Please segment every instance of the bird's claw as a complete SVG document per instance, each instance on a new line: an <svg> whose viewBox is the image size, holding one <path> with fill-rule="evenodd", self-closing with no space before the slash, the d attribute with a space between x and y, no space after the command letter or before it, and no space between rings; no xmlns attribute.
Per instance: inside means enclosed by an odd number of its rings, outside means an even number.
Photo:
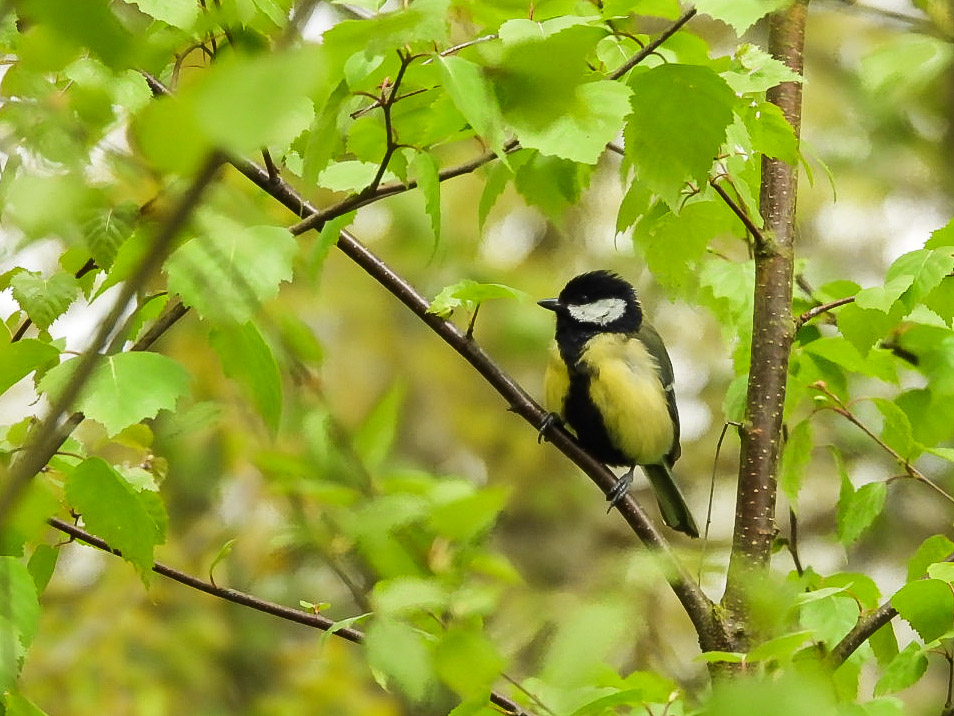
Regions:
<svg viewBox="0 0 954 716"><path fill-rule="evenodd" d="M538 444L542 443L546 437L545 433L553 426L558 424L562 424L562 420L559 415L553 412L549 412L544 418L541 423L538 430Z"/></svg>
<svg viewBox="0 0 954 716"><path fill-rule="evenodd" d="M610 503L606 513L608 513L621 501L628 491L633 481L633 472L629 471L617 480L617 481L607 494L607 499Z"/></svg>

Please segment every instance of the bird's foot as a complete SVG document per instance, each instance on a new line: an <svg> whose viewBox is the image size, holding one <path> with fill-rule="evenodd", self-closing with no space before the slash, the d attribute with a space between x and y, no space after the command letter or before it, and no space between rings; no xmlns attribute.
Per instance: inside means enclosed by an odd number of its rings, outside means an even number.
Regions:
<svg viewBox="0 0 954 716"><path fill-rule="evenodd" d="M546 437L545 433L554 425L562 425L563 422L559 415L553 412L549 412L544 418L539 427L538 432L538 444L540 444Z"/></svg>
<svg viewBox="0 0 954 716"><path fill-rule="evenodd" d="M607 499L610 503L606 513L608 513L620 502L628 491L633 481L633 470L631 469L619 478L613 487L607 494Z"/></svg>

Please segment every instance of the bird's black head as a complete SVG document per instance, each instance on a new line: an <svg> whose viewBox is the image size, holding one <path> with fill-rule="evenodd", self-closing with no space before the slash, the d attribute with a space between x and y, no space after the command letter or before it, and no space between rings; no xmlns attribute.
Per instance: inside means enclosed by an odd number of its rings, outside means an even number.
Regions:
<svg viewBox="0 0 954 716"><path fill-rule="evenodd" d="M557 299L548 299L538 302L541 306L557 313L557 330L581 330L587 332L629 332L638 330L642 321L642 311L634 289L631 284L612 272L600 270L579 275L569 281Z"/></svg>

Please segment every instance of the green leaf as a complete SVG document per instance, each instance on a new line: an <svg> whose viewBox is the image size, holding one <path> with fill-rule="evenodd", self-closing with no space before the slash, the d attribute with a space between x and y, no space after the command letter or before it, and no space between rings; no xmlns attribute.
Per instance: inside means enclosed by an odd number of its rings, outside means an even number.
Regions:
<svg viewBox="0 0 954 716"><path fill-rule="evenodd" d="M924 243L924 249L938 249L944 247L950 247L954 246L954 217L946 225L932 232L930 239Z"/></svg>
<svg viewBox="0 0 954 716"><path fill-rule="evenodd" d="M746 662L753 662L779 659L788 660L803 645L810 639L812 632L808 631L798 631L766 641L760 644L747 654Z"/></svg>
<svg viewBox="0 0 954 716"><path fill-rule="evenodd" d="M15 691L8 691L2 701L2 707L5 708L4 716L48 716L48 714L31 701L21 694ZM0 688L2 688L3 679L0 675ZM2 672L2 667L0 667L0 672Z"/></svg>
<svg viewBox="0 0 954 716"><path fill-rule="evenodd" d="M907 566L907 581L910 582L919 579L925 575L929 566L934 563L940 562L950 555L954 553L954 542L944 535L936 534L924 540L909 560Z"/></svg>
<svg viewBox="0 0 954 716"><path fill-rule="evenodd" d="M857 490L843 493L838 502L837 533L840 541L846 546L853 544L871 525L882 512L886 497L886 484L882 482L872 482L864 485Z"/></svg>
<svg viewBox="0 0 954 716"><path fill-rule="evenodd" d="M394 617L424 611L440 611L446 606L449 596L446 588L434 579L406 576L376 582L372 593L371 600L376 614Z"/></svg>
<svg viewBox="0 0 954 716"><path fill-rule="evenodd" d="M578 202L591 178L594 167L553 156L546 156L534 150L526 150L519 158L515 157L510 162L516 170L515 186L528 204L538 207L555 223L562 224L567 209Z"/></svg>
<svg viewBox="0 0 954 716"><path fill-rule="evenodd" d="M492 71L501 112L524 147L539 149L541 153L587 164L595 164L605 149L605 145L617 135L631 109L628 100L631 92L625 85L605 80L588 81L585 57L603 35L601 30L583 25L574 25L546 37L541 37L539 31L507 47L501 65Z"/></svg>
<svg viewBox="0 0 954 716"><path fill-rule="evenodd" d="M579 605L562 619L549 645L542 668L541 678L548 683L575 686L587 684L608 654L625 642L627 631L634 614L624 602L603 600L598 603Z"/></svg>
<svg viewBox="0 0 954 716"><path fill-rule="evenodd" d="M837 336L827 336L811 342L804 347L804 351L814 356L818 356L839 366L851 373L857 373L876 377L886 382L896 382L895 364L888 353L883 351L871 353L868 357L862 356L853 344L844 338Z"/></svg>
<svg viewBox="0 0 954 716"><path fill-rule="evenodd" d="M905 278L910 278L909 287L901 297L907 310L913 310L917 303L937 287L954 269L954 256L950 247L938 249L921 249L907 253L896 259L886 273L886 286L896 281L900 282Z"/></svg>
<svg viewBox="0 0 954 716"><path fill-rule="evenodd" d="M913 275L899 275L886 282L884 286L877 286L861 290L856 296L856 305L861 308L878 310L884 313L888 313L900 297L907 291L914 281Z"/></svg>
<svg viewBox="0 0 954 716"><path fill-rule="evenodd" d="M738 62L738 67L720 73L736 93L761 93L781 83L790 81L801 82L803 77L786 65L755 45L745 43L740 45L733 54L733 59Z"/></svg>
<svg viewBox="0 0 954 716"><path fill-rule="evenodd" d="M175 27L185 30L190 29L198 17L198 5L192 0L129 0L140 8L144 13Z"/></svg>
<svg viewBox="0 0 954 716"><path fill-rule="evenodd" d="M105 271L111 267L120 247L132 234L139 214L139 207L132 202L125 202L117 206L99 209L90 215L83 224L83 237L91 256L99 268Z"/></svg>
<svg viewBox="0 0 954 716"><path fill-rule="evenodd" d="M15 300L31 319L36 326L42 330L47 330L56 319L63 314L79 294L79 284L73 276L65 273L56 273L46 280L38 272L20 271L10 279L10 286Z"/></svg>
<svg viewBox="0 0 954 716"><path fill-rule="evenodd" d="M802 485L805 470L810 460L814 442L810 421L806 419L800 422L790 431L783 451L779 482L781 488L793 506L797 505L799 492Z"/></svg>
<svg viewBox="0 0 954 716"><path fill-rule="evenodd" d="M435 243L439 241L441 233L441 212L439 166L437 162L432 155L426 152L418 152L411 164L410 168L412 175L417 181L418 187L424 195L425 201L425 210L431 221L431 225L435 239Z"/></svg>
<svg viewBox="0 0 954 716"><path fill-rule="evenodd" d="M401 622L389 619L377 619L367 628L365 644L368 662L373 671L382 674L386 684L393 683L401 688L412 701L418 702L423 700L431 689L435 679L429 651L422 635L411 627Z"/></svg>
<svg viewBox="0 0 954 716"><path fill-rule="evenodd" d="M504 149L506 136L502 114L491 85L480 66L463 58L452 56L438 56L442 82L457 109L466 119L477 135L484 139L505 165L508 161Z"/></svg>
<svg viewBox="0 0 954 716"><path fill-rule="evenodd" d="M697 655L695 659L707 663L743 663L746 659L746 654L739 652L718 651L715 650L711 651L707 651Z"/></svg>
<svg viewBox="0 0 954 716"><path fill-rule="evenodd" d="M36 590L38 594L42 593L45 589L51 578L56 565L60 550L52 545L40 544L35 549L28 562L27 566L36 586Z"/></svg>
<svg viewBox="0 0 954 716"><path fill-rule="evenodd" d="M922 579L909 582L891 597L890 603L898 612L918 633L926 644L945 634L954 627L954 595L949 584L938 579Z"/></svg>
<svg viewBox="0 0 954 716"><path fill-rule="evenodd" d="M948 562L940 562L929 565L927 572L932 579L944 581L950 584L954 582L954 563Z"/></svg>
<svg viewBox="0 0 954 716"><path fill-rule="evenodd" d="M857 603L851 598L842 594L838 594L827 598L817 600L802 604L799 610L799 620L803 628L811 630L815 641L820 641L829 646L835 646L855 625L859 615L859 609Z"/></svg>
<svg viewBox="0 0 954 716"><path fill-rule="evenodd" d="M874 689L874 694L878 696L903 690L917 682L923 675L927 669L928 661L923 649L917 642L912 642L902 651L898 654L884 670Z"/></svg>
<svg viewBox="0 0 954 716"><path fill-rule="evenodd" d="M55 364L59 355L59 350L53 345L34 339L23 339L14 343L7 341L0 343L0 394L5 393L8 389L34 371Z"/></svg>
<svg viewBox="0 0 954 716"><path fill-rule="evenodd" d="M212 330L210 337L211 345L218 355L226 375L236 381L253 404L273 435L277 433L282 413L282 385L281 374L275 356L256 325L251 321L240 326L224 325Z"/></svg>
<svg viewBox="0 0 954 716"><path fill-rule="evenodd" d="M417 0L399 11L380 14L369 20L346 20L337 24L323 36L324 43L337 54L347 56L362 50L366 56L382 55L410 44L423 43L430 49L436 44L440 45L446 42L449 0Z"/></svg>
<svg viewBox="0 0 954 716"><path fill-rule="evenodd" d="M760 102L754 106L746 106L743 118L752 143L752 149L767 156L777 158L793 166L797 166L800 158L798 140L791 125L784 117L778 106L768 102Z"/></svg>
<svg viewBox="0 0 954 716"><path fill-rule="evenodd" d="M185 304L195 308L205 318L214 322L229 322L243 324L250 320L263 302L277 295L280 284L292 279L292 261L298 249L295 239L286 229L272 226L244 227L234 221L218 218L207 235L191 239L174 252L165 263L165 270L168 275L170 291L179 294Z"/></svg>
<svg viewBox="0 0 954 716"><path fill-rule="evenodd" d="M672 209L677 210L686 180L693 180L697 186L706 184L707 176L733 118L734 93L724 80L707 67L688 65L665 64L633 77L631 81L633 113L624 132L627 158L631 160L636 168L638 178L663 198Z"/></svg>
<svg viewBox="0 0 954 716"><path fill-rule="evenodd" d="M445 684L462 697L468 697L486 693L505 666L505 662L489 639L482 632L456 627L444 633L434 655L436 673Z"/></svg>
<svg viewBox="0 0 954 716"><path fill-rule="evenodd" d="M27 567L14 557L0 555L0 619L4 619L15 628L18 640L23 649L28 649L37 633L40 611L36 585ZM0 653L0 659L6 658L6 654ZM0 667L0 672L6 670Z"/></svg>
<svg viewBox="0 0 954 716"><path fill-rule="evenodd" d="M134 38L119 21L104 0L86 0L80 4L67 0L30 0L29 5L31 22L45 24L53 29L61 41L68 46L82 45L88 47L108 65L116 70L136 66L141 51L141 42Z"/></svg>
<svg viewBox="0 0 954 716"><path fill-rule="evenodd" d="M901 317L901 313L896 306L891 313L886 314L878 309L865 309L852 303L839 308L837 315L838 327L842 334L846 338L857 348L860 353L865 354L897 324Z"/></svg>
<svg viewBox="0 0 954 716"><path fill-rule="evenodd" d="M897 33L873 46L873 50L860 59L860 73L863 84L871 91L897 95L921 90L948 68L954 53L948 43L928 35L912 33Z"/></svg>
<svg viewBox="0 0 954 716"><path fill-rule="evenodd" d="M907 416L901 408L890 400L875 397L872 401L882 414L884 420L881 437L888 446L892 448L905 460L912 460L920 455L922 449L913 438L911 425Z"/></svg>
<svg viewBox="0 0 954 716"><path fill-rule="evenodd" d="M525 299L527 295L518 290L502 284L493 284L479 283L468 279L464 279L443 289L431 302L427 311L445 318L449 317L456 308L463 306L471 310L484 301L499 298L506 298Z"/></svg>
<svg viewBox="0 0 954 716"><path fill-rule="evenodd" d="M100 458L89 458L75 468L66 480L65 491L71 507L82 515L86 529L105 540L136 568L144 582L148 581L153 562L154 547L164 541L164 512L160 518L155 511L155 505L146 501L157 494L146 490L138 491L107 463Z"/></svg>
<svg viewBox="0 0 954 716"><path fill-rule="evenodd" d="M469 540L488 529L506 504L511 491L506 488L485 488L468 495L435 506L430 512L429 521L431 527L438 533L451 539L464 541Z"/></svg>
<svg viewBox="0 0 954 716"><path fill-rule="evenodd" d="M789 0L700 0L695 3L696 9L715 19L720 20L731 26L739 37L754 24L765 15L788 5Z"/></svg>
<svg viewBox="0 0 954 716"><path fill-rule="evenodd" d="M352 439L354 450L368 470L373 471L378 469L384 462L391 450L397 429L401 410L406 394L406 385L401 382L395 382L371 411L362 424L355 432Z"/></svg>
<svg viewBox="0 0 954 716"><path fill-rule="evenodd" d="M357 192L372 184L380 165L374 163L352 160L347 160L330 164L319 173L317 181L318 185L333 191L340 191ZM382 177L383 181L397 181L396 175L387 170Z"/></svg>
<svg viewBox="0 0 954 716"><path fill-rule="evenodd" d="M177 361L162 355L144 352L129 352L100 358L75 404L75 408L83 412L87 417L102 423L110 435L115 435L128 426L155 415L162 409L173 410L179 398L188 393L190 376ZM50 396L60 393L71 378L78 359L73 358L50 370L40 382L39 389Z"/></svg>

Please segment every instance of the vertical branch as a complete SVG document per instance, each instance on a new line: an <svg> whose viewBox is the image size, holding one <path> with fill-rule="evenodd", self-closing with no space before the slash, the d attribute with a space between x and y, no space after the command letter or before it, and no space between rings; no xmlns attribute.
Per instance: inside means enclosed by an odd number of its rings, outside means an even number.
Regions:
<svg viewBox="0 0 954 716"><path fill-rule="evenodd" d="M767 567L775 534L776 474L781 442L782 418L790 349L795 329L791 309L794 257L793 251L797 180L797 168L776 159L763 157L760 209L765 225L761 237L755 237L755 286L751 358L746 404L746 417L741 432L742 441L734 536L725 595L723 601L738 647L745 648L750 637L746 628L745 590L751 579ZM801 74L807 0L796 0L791 6L770 16L769 49L772 55ZM780 108L798 136L800 128L801 83L787 82L769 90L767 99Z"/></svg>

